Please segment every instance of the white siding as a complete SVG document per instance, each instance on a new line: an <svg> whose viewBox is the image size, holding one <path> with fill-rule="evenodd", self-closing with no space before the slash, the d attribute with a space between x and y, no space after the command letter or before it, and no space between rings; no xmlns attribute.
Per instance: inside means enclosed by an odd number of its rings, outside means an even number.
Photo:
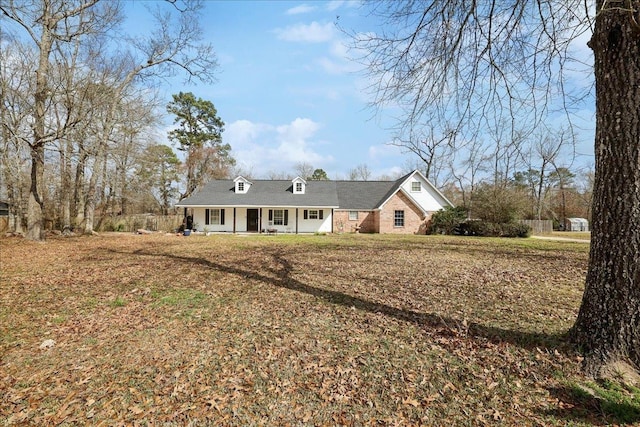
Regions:
<svg viewBox="0 0 640 427"><path fill-rule="evenodd" d="M401 188L415 200L425 211L430 212L438 211L445 206L448 206L445 200L436 192L432 188L419 174L415 173L404 182ZM416 181L421 183L421 192L412 191L412 182L416 182Z"/></svg>
<svg viewBox="0 0 640 427"><path fill-rule="evenodd" d="M236 225L236 232L247 232L247 208L236 208L236 219L235 217ZM230 224L233 228L233 220L234 222L233 213L233 207L230 210L231 213L230 218Z"/></svg>
<svg viewBox="0 0 640 427"><path fill-rule="evenodd" d="M262 208L262 217L260 218L259 229L264 230L268 228L275 229L280 233L296 233L296 208L284 208L272 207L270 208ZM298 215L297 219L298 229L298 233L310 233L321 232L330 233L332 230L332 209L316 209L323 211L323 219L304 219L304 208L297 208ZM209 232L233 232L234 228L234 208L225 208L225 221L224 225L205 225L206 214L205 213L205 208L193 208L193 214L194 224L197 224L197 231L202 232L206 226ZM288 211L288 225L269 225L269 209L282 209ZM236 208L235 229L236 232L247 232L247 208Z"/></svg>
<svg viewBox="0 0 640 427"><path fill-rule="evenodd" d="M298 233L314 233L316 232L327 233L331 232L332 220L332 209L317 209L323 211L323 219L304 219L304 210L309 210L308 208L304 209L299 207L298 212Z"/></svg>
<svg viewBox="0 0 640 427"><path fill-rule="evenodd" d="M205 231L205 226L208 231L215 232L233 232L233 208L220 208L225 210L225 223L222 225L212 225L214 224L207 225L205 222L206 217L205 214L205 208L193 208L193 216L194 228L200 232ZM245 221L245 229L246 227L246 219Z"/></svg>

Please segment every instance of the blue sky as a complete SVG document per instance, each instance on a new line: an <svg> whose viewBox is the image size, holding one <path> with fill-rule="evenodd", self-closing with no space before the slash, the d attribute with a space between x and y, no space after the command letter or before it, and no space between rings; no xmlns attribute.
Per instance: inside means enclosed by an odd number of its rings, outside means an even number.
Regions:
<svg viewBox="0 0 640 427"><path fill-rule="evenodd" d="M383 111L379 114L368 108L367 82L360 65L350 59L349 38L336 27L336 19L345 30L370 31L376 26L359 7L359 1L206 1L201 21L205 40L212 43L216 51L219 64L217 84L184 86L179 79L163 88L163 95L168 101L173 93L188 91L213 102L226 125L223 140L231 146L239 168L255 178L266 178L270 172L294 174L296 163L304 162L325 170L331 179L347 179L350 170L365 163L372 172L372 177L397 176L409 170L418 158L388 144L392 138L392 113ZM586 129L579 152L592 153L593 129ZM143 2L135 4L135 14L144 13ZM587 122L592 113L586 111Z"/></svg>
<svg viewBox="0 0 640 427"><path fill-rule="evenodd" d="M188 91L215 104L220 118L226 123L223 141L230 144L239 167L255 177L267 177L270 172L294 174L296 163L304 162L325 170L331 179L347 178L349 170L361 164L367 164L374 177L384 175L395 176L405 171L410 157L402 154L398 148L386 145L391 139L390 122L367 107L366 82L358 64L349 59L348 38L335 25L337 15L342 26L351 29L361 27L364 20L358 2L332 1L328 2L312 1L306 3L283 1L206 1L201 21L205 39L213 44L219 64L216 83L212 85L183 85L178 78L171 87L162 88L168 102L172 93ZM136 5L136 13L144 13L144 7Z"/></svg>

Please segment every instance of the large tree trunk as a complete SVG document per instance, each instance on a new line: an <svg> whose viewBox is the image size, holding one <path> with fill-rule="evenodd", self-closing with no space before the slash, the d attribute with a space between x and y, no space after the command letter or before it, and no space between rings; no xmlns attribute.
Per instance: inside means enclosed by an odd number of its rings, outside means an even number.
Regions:
<svg viewBox="0 0 640 427"><path fill-rule="evenodd" d="M72 167L71 163L72 149L72 143L68 138L62 145L60 150L61 156L60 167L61 175L60 179L61 183L60 195L61 199L62 219L62 230L64 234L69 234L71 231L71 171Z"/></svg>
<svg viewBox="0 0 640 427"><path fill-rule="evenodd" d="M48 97L47 76L49 69L49 57L53 43L49 21L51 18L46 9L42 17L43 23L40 42L39 63L36 72L36 82L34 106L33 142L31 146L31 182L28 200L27 225L26 239L35 240L44 240L45 236L43 220L44 212L43 190L44 168L45 120L45 107Z"/></svg>
<svg viewBox="0 0 640 427"><path fill-rule="evenodd" d="M71 215L73 219L72 227L76 230L81 230L85 222L85 193L84 189L85 185L84 178L85 180L85 172L86 162L88 155L82 144L78 147L79 157L75 171L75 175L73 189L73 200L71 206Z"/></svg>
<svg viewBox="0 0 640 427"><path fill-rule="evenodd" d="M640 29L633 24L628 2L609 2L598 15L593 37L590 43L595 55L596 101L596 136L595 143L596 165L593 200L592 237L589 267L581 308L573 331L575 340L585 352L585 367L588 374L599 377L604 368L620 363L640 368ZM633 0L631 7L640 11L640 0ZM602 10L604 0L598 0L597 10Z"/></svg>
<svg viewBox="0 0 640 427"><path fill-rule="evenodd" d="M85 219L84 234L92 234L94 231L95 211L98 200L98 181L99 173L103 168L106 163L106 154L105 150L101 145L98 149L92 170L85 198Z"/></svg>
<svg viewBox="0 0 640 427"><path fill-rule="evenodd" d="M28 199L27 210L27 231L25 236L27 239L39 241L45 239L44 220L43 222L44 212L43 191L44 169L44 145L39 145L31 150L32 163L31 168L31 181Z"/></svg>

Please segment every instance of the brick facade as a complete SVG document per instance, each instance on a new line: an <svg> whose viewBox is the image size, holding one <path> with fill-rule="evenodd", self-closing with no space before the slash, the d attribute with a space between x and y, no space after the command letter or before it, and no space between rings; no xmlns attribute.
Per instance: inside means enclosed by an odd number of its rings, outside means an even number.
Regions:
<svg viewBox="0 0 640 427"><path fill-rule="evenodd" d="M358 211L358 220L349 220L349 210L334 210L333 217L333 231L336 233L347 233L351 232L370 233L424 234L430 215L424 217L422 211L416 206L410 200L404 193L398 192L386 202L382 210L370 211ZM404 212L404 227L398 227L394 225L396 209Z"/></svg>
<svg viewBox="0 0 640 427"><path fill-rule="evenodd" d="M410 200L403 192L398 192L388 200L380 213L380 220L379 233L416 234L424 234L426 229L426 222L430 219L430 215L424 218L422 211L416 206ZM394 224L396 210L404 211L404 227L396 227Z"/></svg>
<svg viewBox="0 0 640 427"><path fill-rule="evenodd" d="M334 210L333 217L334 224L333 225L333 231L336 233L348 232L373 233L377 233L379 225L379 211L358 211L358 220L349 220L349 210Z"/></svg>

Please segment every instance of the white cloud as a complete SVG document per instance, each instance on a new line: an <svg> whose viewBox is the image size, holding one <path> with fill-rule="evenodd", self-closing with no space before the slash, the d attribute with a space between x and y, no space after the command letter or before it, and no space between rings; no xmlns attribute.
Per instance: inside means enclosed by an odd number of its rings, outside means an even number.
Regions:
<svg viewBox="0 0 640 427"><path fill-rule="evenodd" d="M248 120L239 120L230 124L224 134L224 140L231 145L234 155L240 167L250 167L258 177L264 177L269 171L286 172L293 171L296 163L305 162L320 166L333 162L332 156L326 156L316 151L315 147L318 143L313 139L321 126L309 118L297 118L290 123L276 126L262 123L254 123Z"/></svg>
<svg viewBox="0 0 640 427"><path fill-rule="evenodd" d="M283 29L279 28L273 31L278 35L279 39L287 41L317 43L326 42L332 40L335 34L335 28L332 23L322 24L314 21L310 24L298 24L287 27Z"/></svg>
<svg viewBox="0 0 640 427"><path fill-rule="evenodd" d="M333 11L344 6L350 8L356 7L360 6L363 2L362 0L331 0L333 1L329 1L326 7L327 11Z"/></svg>
<svg viewBox="0 0 640 427"><path fill-rule="evenodd" d="M331 0L327 5L327 10L332 11L336 10L337 9L345 3L344 0Z"/></svg>
<svg viewBox="0 0 640 427"><path fill-rule="evenodd" d="M287 15L294 15L308 13L313 11L317 9L317 7L316 6L312 6L305 4L304 4L288 9L286 12Z"/></svg>
<svg viewBox="0 0 640 427"><path fill-rule="evenodd" d="M336 40L332 45L330 50L331 54L337 57L347 59L350 57L349 54L349 49L347 45L341 40Z"/></svg>
<svg viewBox="0 0 640 427"><path fill-rule="evenodd" d="M373 145L369 147L368 153L371 160L385 159L390 157L401 156L401 152L400 148L394 145L388 144L383 144L379 145Z"/></svg>
<svg viewBox="0 0 640 427"><path fill-rule="evenodd" d="M291 124L278 126L277 129L278 134L285 139L303 140L312 136L319 129L319 125L310 119L296 118Z"/></svg>
<svg viewBox="0 0 640 427"><path fill-rule="evenodd" d="M247 120L237 120L227 127L224 133L224 139L233 141L240 146L248 145L257 139L260 135L273 129L273 127L269 125L251 122Z"/></svg>
<svg viewBox="0 0 640 427"><path fill-rule="evenodd" d="M324 71L325 71L329 74L337 75L356 72L360 70L359 65L353 62L341 59L334 59L326 57L319 57L316 61Z"/></svg>

